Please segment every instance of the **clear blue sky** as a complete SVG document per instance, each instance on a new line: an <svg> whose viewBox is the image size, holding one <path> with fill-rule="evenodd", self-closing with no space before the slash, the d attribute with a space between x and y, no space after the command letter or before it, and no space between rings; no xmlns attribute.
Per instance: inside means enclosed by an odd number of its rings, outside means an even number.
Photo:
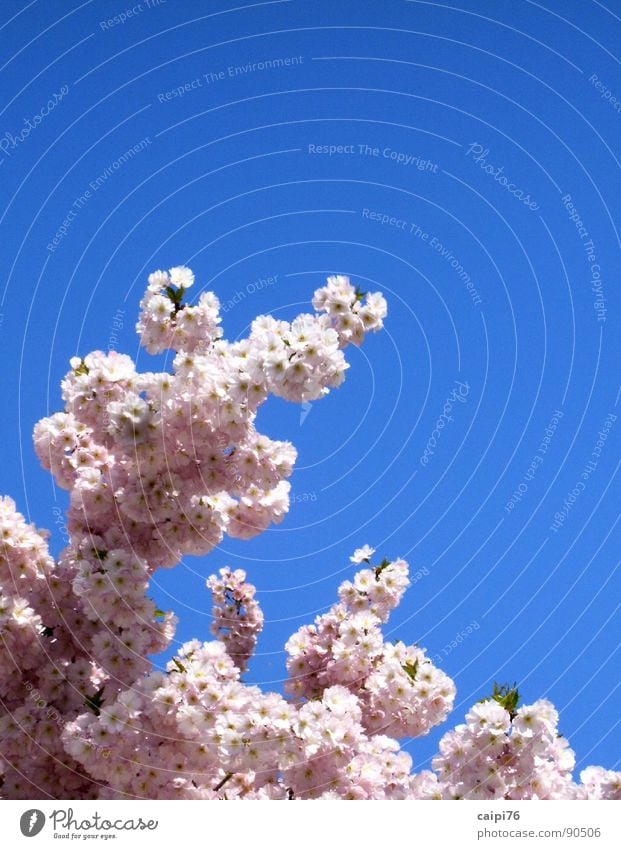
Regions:
<svg viewBox="0 0 621 849"><path fill-rule="evenodd" d="M619 470L621 438L619 296L619 170L621 2L587 0L418 2L237 2L4 0L0 9L0 243L2 254L2 382L0 491L12 495L29 518L52 530L54 551L63 544L59 515L67 501L35 461L30 434L36 420L60 406L59 383L71 355L112 347L136 356L135 318L147 273L185 262L228 305L222 322L229 339L243 334L255 314L296 315L328 273L348 273L361 288L384 291L390 310L385 331L350 353L351 368L343 388L306 410L274 400L261 411L258 425L272 437L290 439L299 448L291 512L283 524L249 543L227 540L207 558L191 558L155 578L154 596L180 615L179 638L208 637L210 601L203 579L223 565L245 568L258 587L267 622L249 679L279 689L284 673L283 641L333 602L338 583L353 572L347 559L354 548L369 542L381 557L404 556L421 576L393 618L389 634L426 647L458 684L455 723L495 682L517 682L526 700L547 696L556 704L580 765L619 766ZM425 764L444 728L408 746L417 768ZM141 352L138 365L150 371L166 364ZM465 400L447 402L460 380ZM434 432L444 408L451 420Z"/></svg>

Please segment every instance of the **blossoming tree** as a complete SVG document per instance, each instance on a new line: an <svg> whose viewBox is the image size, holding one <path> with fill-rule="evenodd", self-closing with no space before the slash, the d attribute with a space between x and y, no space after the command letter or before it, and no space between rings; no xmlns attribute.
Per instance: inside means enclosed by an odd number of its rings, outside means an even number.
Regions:
<svg viewBox="0 0 621 849"><path fill-rule="evenodd" d="M348 366L342 350L382 327L387 305L380 294L360 294L344 276L331 277L312 299L316 314L303 314L290 323L264 316L256 319L247 338L231 344L222 338L217 297L204 292L193 307L183 300L194 279L190 269L179 267L150 275L137 329L148 352L175 351L172 373L138 373L131 358L111 351L74 359L62 386L65 410L42 420L35 428L35 447L41 462L70 493L69 544L55 562L49 554L45 533L26 523L9 497L0 503L0 798L367 799L426 799L621 798L621 775L595 766L582 771L580 784L572 780L573 752L557 731L558 714L547 700L520 707L516 689L496 687L491 698L473 706L463 723L443 736L432 770L413 775L410 756L399 748L399 738L422 736L448 716L455 696L455 685L418 646L384 642L381 629L409 585L405 560L373 562L374 551L365 545L351 557L361 571L339 587L337 604L288 639L286 697L241 682L264 618L244 571L223 568L206 582L213 595L213 642L186 642L164 672L154 670L148 657L168 648L175 631L175 615L157 610L146 591L155 569L174 566L184 554L208 554L224 537L250 538L282 519L289 507L289 477L297 454L293 446L256 432L256 410L272 394L297 403L318 399L342 382Z"/></svg>

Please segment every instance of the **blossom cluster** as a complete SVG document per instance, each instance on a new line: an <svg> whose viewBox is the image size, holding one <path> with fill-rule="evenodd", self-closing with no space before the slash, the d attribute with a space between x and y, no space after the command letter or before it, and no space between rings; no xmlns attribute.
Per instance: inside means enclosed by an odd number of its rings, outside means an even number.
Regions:
<svg viewBox="0 0 621 849"><path fill-rule="evenodd" d="M343 275L336 275L328 279L328 285L317 290L313 299L313 305L316 309L327 313L338 333L341 347L349 343L360 344L367 332L380 329L387 312L385 300L380 293L362 293L352 285L348 277Z"/></svg>
<svg viewBox="0 0 621 849"><path fill-rule="evenodd" d="M608 772L598 767L590 767L580 772L581 783L577 784L571 779L576 760L567 740L558 730L558 713L548 700L542 699L531 705L517 706L518 692L514 689L495 688L495 696L475 704L466 715L466 722L444 735L439 744L439 753L432 761L433 773L423 773L420 777L422 797L429 798L491 800L500 799L621 799L621 773ZM507 703L513 699L514 709Z"/></svg>
<svg viewBox="0 0 621 849"><path fill-rule="evenodd" d="M338 335L329 314L301 315L290 324L265 316L255 321L248 338L232 344L222 338L216 295L203 292L196 307L184 303L184 296L195 280L189 268L178 267L150 275L138 325L142 341L152 353L171 347L176 351L173 373L138 373L130 357L114 352L95 352L71 361L72 368L61 385L66 409L40 421L35 429L35 447L42 464L52 472L59 486L71 490L68 526L72 541L59 560L71 576L72 587L81 612L97 630L88 643L89 655L112 676L106 693L121 689L150 667L146 657L164 650L175 631L171 612L159 614L145 592L154 569L174 566L184 554L205 555L221 542L224 535L248 539L283 518L289 507L288 481L297 454L291 443L272 440L255 429L256 411L271 393L293 400L319 397L341 382L346 366ZM374 300L372 330L379 329L386 305L378 294ZM328 292L338 284L328 281Z"/></svg>
<svg viewBox="0 0 621 849"><path fill-rule="evenodd" d="M302 314L289 323L265 315L254 320L247 338L231 343L223 338L217 296L206 291L193 306L185 301L195 276L183 265L150 275L137 327L148 352L174 351L172 372L138 372L132 358L112 351L73 358L61 388L65 409L42 420L35 428L35 448L43 465L69 494L69 543L55 561L48 551L47 533L26 522L10 498L0 499L0 798L173 798L192 799L621 798L621 774L592 766L582 772L580 785L572 781L573 753L557 731L558 715L547 701L518 707L517 691L498 689L492 699L474 705L463 723L444 736L431 769L414 775L410 756L400 748L399 739L422 736L446 718L454 703L455 686L419 646L385 642L381 629L409 586L408 563L398 558L373 565L374 550L365 545L350 558L359 571L339 586L337 603L289 639L285 695L266 692L241 680L264 622L255 589L242 570L222 569L206 581L213 597L212 642L187 641L161 672L148 658L171 647L177 622L173 612L159 610L147 593L155 569L174 566L186 554L205 555L228 536L246 539L281 520L289 508L288 481L297 455L291 443L271 439L256 430L256 412L271 394L298 403L320 398L343 381L347 366L343 349L382 327L387 305L379 293L362 293L344 276L333 276L314 296L315 314Z"/></svg>
<svg viewBox="0 0 621 849"><path fill-rule="evenodd" d="M314 699L333 684L344 685L359 697L363 725L371 733L380 733L395 737L414 737L424 735L435 725L444 720L452 707L455 691L454 683L429 660L422 649L402 643L388 644L383 641L380 625L387 621L391 610L397 606L409 583L407 563L401 559L391 563L386 561L376 568L366 568L357 573L353 582L345 581L339 588L340 602L318 618L313 625L302 627L290 638L285 647L288 654L287 666L290 677L285 689L297 698ZM368 561L373 552L368 546L355 552L352 559L356 562Z"/></svg>
<svg viewBox="0 0 621 849"><path fill-rule="evenodd" d="M248 662L254 651L258 635L262 629L264 620L263 614L255 596L256 590L254 586L246 581L246 573L240 569L234 571L227 567L220 570L219 576L211 576L206 583L212 594L213 600L213 622L211 628L212 634L224 643L228 654L240 672L244 672Z"/></svg>
<svg viewBox="0 0 621 849"><path fill-rule="evenodd" d="M400 644L373 656L367 672L353 681L346 666L323 662L332 671L322 687L315 672L307 670L309 694L292 700L245 685L227 647L228 634L217 624L218 642L190 641L167 666L166 673L152 672L102 708L98 716L84 713L66 726L63 737L67 751L100 785L102 798L231 799L580 799L621 798L621 774L594 767L582 771L580 785L572 780L574 756L565 738L558 733L558 714L547 700L519 707L517 689L495 688L494 697L475 704L462 724L443 736L431 770L413 774L411 757L399 747L398 738L421 735L444 718L454 694L454 684L428 662L422 650ZM225 570L208 581L215 589L217 614L227 585L237 584L238 592L252 598L243 573ZM380 577L395 572L395 584L407 582L408 569L403 560L375 567ZM352 586L366 586L368 568L356 574ZM319 617L317 631L312 633L327 630L326 619ZM384 675L383 688L372 685L377 675ZM324 616L336 617L342 602ZM300 654L297 632L293 654ZM344 583L339 591L342 598L349 586ZM375 713L383 708L382 725ZM317 643L309 649L317 657Z"/></svg>
<svg viewBox="0 0 621 849"><path fill-rule="evenodd" d="M355 695L339 684L326 689L321 698L296 707L277 694L268 694L239 682L239 672L221 643L187 642L163 673L156 671L119 696L96 717L85 714L67 725L63 737L68 752L100 783L102 798L233 799L406 798L411 782L411 758L400 751L397 742L381 735L367 736L361 724L361 708ZM108 755L101 757L102 746Z"/></svg>
<svg viewBox="0 0 621 849"><path fill-rule="evenodd" d="M64 564L55 564L48 551L47 533L26 522L11 498L1 498L0 506L0 798L35 798L41 795L62 798L87 798L92 794L92 782L65 750L61 738L65 724L85 709L85 700L102 679L105 674L83 649L93 635L93 627L75 606L69 574Z"/></svg>

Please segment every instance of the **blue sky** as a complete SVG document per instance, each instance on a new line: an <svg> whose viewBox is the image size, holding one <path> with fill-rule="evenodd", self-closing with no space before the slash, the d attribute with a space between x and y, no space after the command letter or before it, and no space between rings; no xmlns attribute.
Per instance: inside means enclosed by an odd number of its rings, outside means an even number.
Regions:
<svg viewBox="0 0 621 849"><path fill-rule="evenodd" d="M286 636L334 603L338 583L353 573L348 558L354 548L369 542L381 557L406 557L418 578L388 627L390 637L419 642L457 682L455 721L496 682L517 682L527 702L545 695L555 703L579 762L619 766L619 470L621 438L619 299L619 160L621 3L569 0L501 2L266 2L16 2L5 0L0 11L0 242L3 259L1 344L4 447L0 486L32 520L52 531L55 552L63 545L62 517L67 497L36 464L31 439L33 424L60 406L59 384L70 356L110 347L133 355L145 371L167 366L138 350L134 324L146 275L156 268L188 263L202 288L214 289L226 307L222 323L229 338L242 336L255 315L266 312L288 319L308 307L313 291L329 273L347 273L361 288L384 291L390 307L385 330L348 354L352 366L343 387L306 410L274 399L261 410L258 424L269 436L291 440L298 447L291 512L282 524L249 543L227 540L207 558L192 558L155 577L153 595L181 617L177 638L208 637L210 601L203 579L225 564L245 569L258 588L267 623L248 680L281 688ZM447 725L408 746L417 768L427 763Z"/></svg>

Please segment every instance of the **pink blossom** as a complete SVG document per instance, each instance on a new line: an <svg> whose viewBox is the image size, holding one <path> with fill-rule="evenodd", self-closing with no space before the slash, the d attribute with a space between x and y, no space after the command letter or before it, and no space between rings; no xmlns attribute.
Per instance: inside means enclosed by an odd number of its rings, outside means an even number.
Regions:
<svg viewBox="0 0 621 849"><path fill-rule="evenodd" d="M385 641L382 629L409 585L408 564L400 558L371 563L376 551L366 544L349 558L360 570L339 586L337 603L288 639L286 698L241 681L264 623L255 588L242 570L221 569L206 582L213 596L212 641L188 640L160 672L147 658L170 648L177 627L174 612L157 609L148 592L154 570L175 566L184 554L208 554L228 536L248 539L283 519L289 508L289 481L297 455L291 443L271 439L256 430L257 411L271 394L296 403L319 399L341 384L349 367L343 349L382 327L387 305L380 293L361 293L344 275L333 275L312 299L316 314L302 314L289 323L264 315L255 320L247 337L232 344L223 338L217 296L203 291L192 304L185 297L195 281L190 268L178 266L150 274L136 327L148 352L175 351L172 373L138 373L129 356L98 351L72 360L61 388L65 409L38 422L34 435L36 453L60 487L69 491L68 544L55 562L48 552L47 533L27 523L10 498L0 500L0 798L296 799L617 799L621 797L621 773L590 766L573 782L574 754L558 731L558 713L546 699L519 707L516 690L495 687L493 697L473 705L463 722L443 736L431 769L413 775L411 757L400 749L399 739L420 737L445 720L455 701L455 685L420 646Z"/></svg>

